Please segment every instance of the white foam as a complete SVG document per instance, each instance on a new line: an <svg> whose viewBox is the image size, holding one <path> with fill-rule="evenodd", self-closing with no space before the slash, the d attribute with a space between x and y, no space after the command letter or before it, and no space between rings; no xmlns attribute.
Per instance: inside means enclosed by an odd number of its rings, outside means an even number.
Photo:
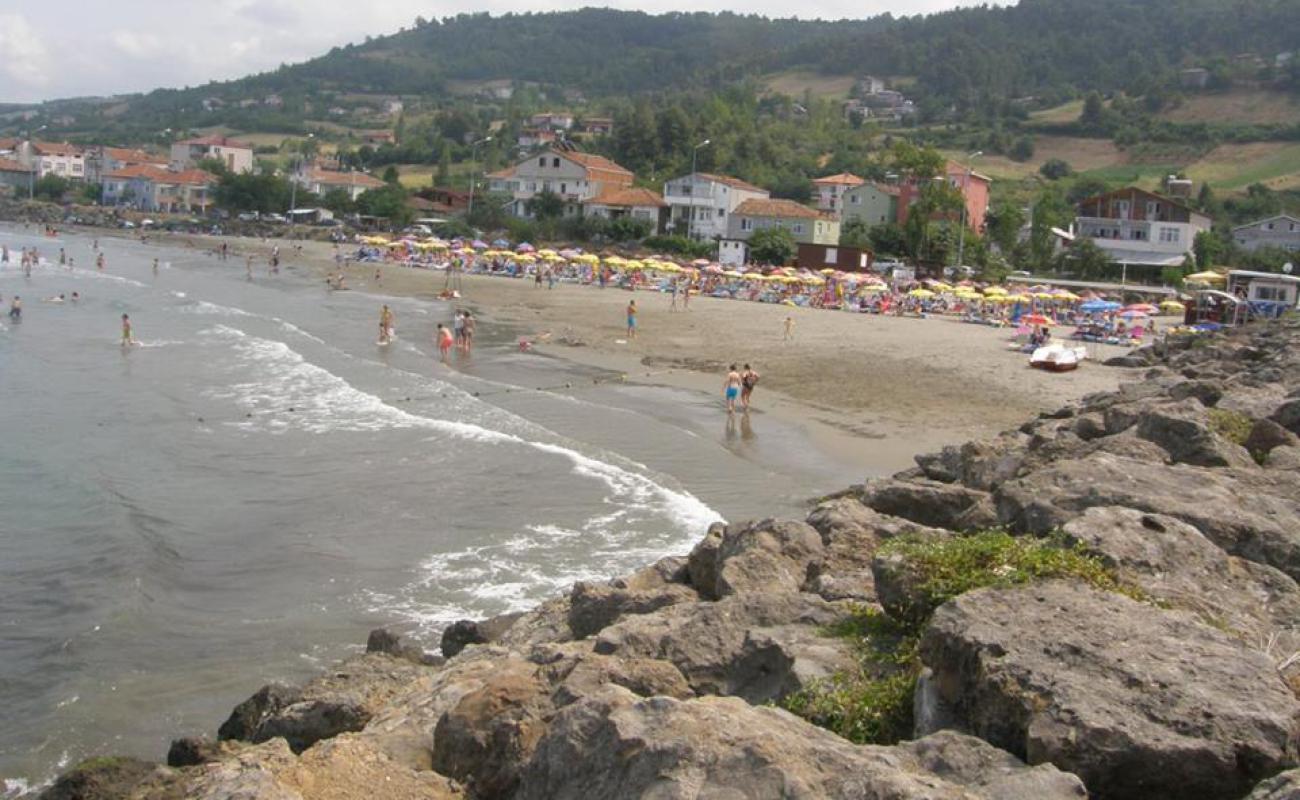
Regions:
<svg viewBox="0 0 1300 800"><path fill-rule="evenodd" d="M198 300L179 307L181 313L231 317L252 317L256 315L238 308L217 304L202 300Z"/></svg>
<svg viewBox="0 0 1300 800"><path fill-rule="evenodd" d="M295 431L319 434L411 429L431 431L434 443L449 437L490 447L527 448L567 462L572 475L605 487L603 502L613 509L590 517L577 530L539 521L494 543L432 554L423 562L413 582L395 595L370 595L383 613L399 613L430 631L463 616L522 610L580 580L593 580L626 572L667 553L684 552L719 515L688 491L667 487L649 475L646 466L612 454L588 455L549 430L476 399L448 384L423 377L423 387L441 395L435 411L473 417L476 421L428 417L390 405L308 360L283 342L260 338L221 323L199 334L225 342L239 358L238 375L247 379L214 391L213 396L233 400L254 417L228 426L277 434Z"/></svg>
<svg viewBox="0 0 1300 800"><path fill-rule="evenodd" d="M9 779L3 779L3 793L0 793L0 797L7 798L16 798L24 796L33 791L26 779L19 778Z"/></svg>
<svg viewBox="0 0 1300 800"><path fill-rule="evenodd" d="M137 347L148 348L156 348L180 345L185 344L183 340L140 340L135 343Z"/></svg>

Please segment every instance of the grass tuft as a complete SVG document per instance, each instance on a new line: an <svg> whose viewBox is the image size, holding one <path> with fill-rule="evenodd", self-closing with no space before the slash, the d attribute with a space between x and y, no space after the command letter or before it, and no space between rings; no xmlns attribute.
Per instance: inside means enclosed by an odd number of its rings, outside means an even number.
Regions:
<svg viewBox="0 0 1300 800"><path fill-rule="evenodd" d="M1211 408L1208 412L1209 426L1212 431L1237 444L1244 446L1254 426L1253 420L1245 414L1225 409Z"/></svg>

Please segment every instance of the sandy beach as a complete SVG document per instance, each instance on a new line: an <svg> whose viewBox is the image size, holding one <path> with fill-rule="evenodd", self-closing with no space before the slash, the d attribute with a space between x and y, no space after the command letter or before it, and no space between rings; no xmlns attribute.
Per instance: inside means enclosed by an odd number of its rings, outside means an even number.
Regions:
<svg viewBox="0 0 1300 800"><path fill-rule="evenodd" d="M1091 346L1092 361L1073 373L1055 374L1029 369L1025 356L1007 350L1008 331L944 318L923 319L867 315L693 296L689 311L672 311L669 294L558 284L552 289L537 286L529 279L458 275L463 307L473 310L486 328L505 326L516 336L537 341L534 353L609 370L613 379L677 387L717 394L722 415L722 381L729 363L750 363L763 376L754 397L753 414L774 414L804 426L817 444L849 464L894 470L912 465L912 455L965 439L986 437L1021 423L1025 418L1093 392L1113 389L1124 373L1099 362L1123 350L1114 346ZM446 273L391 264L353 263L344 270L351 290L432 299L447 285ZM338 269L332 244L302 241L302 253L280 241L285 266L314 268L324 274ZM231 251L264 256L275 243L234 238ZM624 308L635 297L638 306L639 334L633 341L626 337ZM162 235L158 241L190 241L197 248L211 247L216 238ZM783 341L785 317L794 317L793 341ZM432 338L433 330L416 335Z"/></svg>

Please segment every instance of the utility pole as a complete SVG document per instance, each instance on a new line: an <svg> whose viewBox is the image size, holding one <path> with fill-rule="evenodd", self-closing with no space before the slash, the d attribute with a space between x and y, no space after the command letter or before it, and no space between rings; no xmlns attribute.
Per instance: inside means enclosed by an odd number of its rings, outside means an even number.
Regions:
<svg viewBox="0 0 1300 800"><path fill-rule="evenodd" d="M968 207L966 196L972 176L973 169L972 164L973 160L983 155L983 151L977 151L967 156L965 181L962 187L962 223L959 232L958 264L956 265L959 269L964 266L964 233L967 226L967 211Z"/></svg>
<svg viewBox="0 0 1300 800"><path fill-rule="evenodd" d="M694 224L697 211L695 191L697 183L696 174L698 152L700 148L707 146L711 143L711 139L705 139L704 141L694 146L692 154L691 187L691 203L690 208L691 212L688 221L688 238L694 241Z"/></svg>
<svg viewBox="0 0 1300 800"><path fill-rule="evenodd" d="M477 158L477 145L489 143L494 139L491 135L472 143L472 150L470 180L468 205L466 217L467 221L472 215L474 199L475 185L475 177Z"/></svg>

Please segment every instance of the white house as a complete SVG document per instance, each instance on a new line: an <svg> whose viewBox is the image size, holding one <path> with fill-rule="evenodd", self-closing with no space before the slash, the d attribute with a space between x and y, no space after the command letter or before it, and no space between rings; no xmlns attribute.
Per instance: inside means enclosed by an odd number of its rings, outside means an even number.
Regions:
<svg viewBox="0 0 1300 800"><path fill-rule="evenodd" d="M620 187L606 190L598 196L582 201L584 216L598 216L610 219L626 217L647 221L652 224L652 232L658 232L660 209L667 207L662 196L650 189L631 187Z"/></svg>
<svg viewBox="0 0 1300 800"><path fill-rule="evenodd" d="M1284 214L1243 225L1233 228L1232 234L1235 241L1241 248L1249 252L1253 252L1263 247L1272 247L1292 251L1300 251L1300 219Z"/></svg>
<svg viewBox="0 0 1300 800"><path fill-rule="evenodd" d="M86 162L84 149L67 143L44 142L28 140L19 143L16 152L18 162L35 170L37 180L51 174L74 181L84 181L86 177Z"/></svg>
<svg viewBox="0 0 1300 800"><path fill-rule="evenodd" d="M254 171L254 155L252 146L223 136L208 136L181 141L172 144L170 154L171 168L178 170L191 168L201 159L215 159L224 163L228 171L235 173L246 173Z"/></svg>
<svg viewBox="0 0 1300 800"><path fill-rule="evenodd" d="M511 212L520 218L529 216L528 201L538 194L551 191L566 202L565 214L581 214L583 202L611 190L631 187L634 177L632 172L601 156L569 150L553 149L526 158L509 168L487 175L490 191L511 195Z"/></svg>
<svg viewBox="0 0 1300 800"><path fill-rule="evenodd" d="M691 236L698 240L715 240L727 236L729 218L737 207L748 200L770 198L769 192L742 180L726 176L698 172L667 181L664 186L664 198L669 208L669 228L677 233Z"/></svg>
<svg viewBox="0 0 1300 800"><path fill-rule="evenodd" d="M865 183L864 179L850 173L842 173L815 179L813 183L817 191L817 206L819 210L839 215L843 208L843 197L846 192Z"/></svg>
<svg viewBox="0 0 1300 800"><path fill-rule="evenodd" d="M1294 308L1300 300L1300 278L1286 274L1259 272L1240 270L1230 270L1228 274L1227 291L1251 301L1265 301L1281 303Z"/></svg>
<svg viewBox="0 0 1300 800"><path fill-rule="evenodd" d="M315 165L304 165L290 176L292 180L307 191L322 196L332 190L340 189L346 191L350 199L355 201L360 195L369 190L385 187L385 182L364 172L327 170Z"/></svg>
<svg viewBox="0 0 1300 800"><path fill-rule="evenodd" d="M1158 267L1180 265L1193 250L1194 240L1198 232L1211 230L1212 219L1179 201L1134 187L1129 187L1086 199L1080 203L1075 228L1077 237L1089 239L1118 263L1135 266Z"/></svg>
<svg viewBox="0 0 1300 800"><path fill-rule="evenodd" d="M748 241L756 231L772 228L783 228L789 231L797 244L838 245L840 233L840 222L831 216L790 200L780 199L750 199L738 206L729 218L727 235L719 240L719 263L742 266L748 259Z"/></svg>

